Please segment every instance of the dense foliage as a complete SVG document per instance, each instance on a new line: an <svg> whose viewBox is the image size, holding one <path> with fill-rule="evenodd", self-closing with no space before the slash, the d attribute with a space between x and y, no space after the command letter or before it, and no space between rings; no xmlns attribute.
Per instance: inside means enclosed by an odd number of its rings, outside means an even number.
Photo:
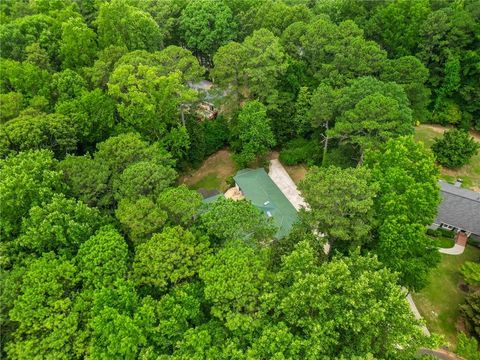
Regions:
<svg viewBox="0 0 480 360"><path fill-rule="evenodd" d="M414 291L423 287L430 269L440 260L436 247L425 235L425 228L434 218L439 201L434 155L412 140L415 123L429 121L480 130L480 6L478 1L432 1L177 0L151 1L113 0L7 0L0 3L0 234L1 240L0 357L70 359L302 359L411 359L419 347L428 345L406 302L402 286ZM227 145L239 166L261 166L269 151L277 148L284 163L313 165L300 188L310 207L285 239L275 239L276 227L252 202L221 199L206 206L200 194L178 183L179 175ZM464 134L453 130L433 146L439 163L459 167L476 151ZM470 331L478 336L478 295L471 295L463 308ZM207 78L214 85L205 92L197 84ZM215 108L213 117L200 115L205 106ZM322 251L326 241L333 247L328 255ZM465 339L464 353L473 347Z"/></svg>
<svg viewBox="0 0 480 360"><path fill-rule="evenodd" d="M435 154L437 161L442 165L451 168L456 168L467 164L471 158L473 156L478 152L480 145L469 135L467 131L452 129L453 130L446 131L441 138L435 139L435 143L433 144L432 149Z"/></svg>

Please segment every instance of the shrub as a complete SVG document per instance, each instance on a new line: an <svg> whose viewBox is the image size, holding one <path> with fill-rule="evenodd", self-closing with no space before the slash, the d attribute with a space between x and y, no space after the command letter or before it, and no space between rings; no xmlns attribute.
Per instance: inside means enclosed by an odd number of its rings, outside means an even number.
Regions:
<svg viewBox="0 0 480 360"><path fill-rule="evenodd" d="M207 120L203 122L204 132L205 151L205 155L208 156L212 154L223 147L226 143L229 136L229 131L227 123L223 117L219 117L214 120Z"/></svg>
<svg viewBox="0 0 480 360"><path fill-rule="evenodd" d="M470 160L472 156L476 154L480 146L473 138L469 136L468 132L455 129L445 132L441 138L435 139L435 143L433 144L432 149L436 156L438 162L442 165L451 168L459 167L465 165Z"/></svg>
<svg viewBox="0 0 480 360"><path fill-rule="evenodd" d="M286 165L294 165L298 164L303 163L310 165L318 164L321 160L321 153L319 149L319 145L316 141L312 140L300 139L295 139L288 142L285 148L281 152L279 158L282 163Z"/></svg>

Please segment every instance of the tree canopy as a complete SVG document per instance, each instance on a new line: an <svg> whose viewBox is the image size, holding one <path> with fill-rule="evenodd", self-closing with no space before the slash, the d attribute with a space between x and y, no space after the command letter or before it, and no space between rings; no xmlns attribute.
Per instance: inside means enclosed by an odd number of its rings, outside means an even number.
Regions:
<svg viewBox="0 0 480 360"><path fill-rule="evenodd" d="M413 359L419 348L445 346L436 336L425 338L405 299L405 291L421 291L440 260L437 243L427 232L440 206L438 171L475 171L478 143L470 137L480 128L480 14L478 1L230 0L5 0L0 3L0 299L0 357L16 359ZM233 178L242 168L268 168L270 160L278 159L293 180L278 185L288 200L296 195L296 184L307 204L287 233L278 231L277 204L243 199ZM478 263L463 265L465 301L458 310L466 334L458 337L457 353L467 357L478 351ZM449 130L424 146L414 134L419 123L439 124Z"/></svg>

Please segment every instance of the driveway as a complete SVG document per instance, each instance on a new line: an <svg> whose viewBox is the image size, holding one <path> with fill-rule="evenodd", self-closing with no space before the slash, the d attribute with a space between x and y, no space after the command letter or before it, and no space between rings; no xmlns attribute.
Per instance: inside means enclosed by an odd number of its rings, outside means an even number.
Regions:
<svg viewBox="0 0 480 360"><path fill-rule="evenodd" d="M270 159L269 175L273 181L292 204L298 212L302 208L308 209L309 208L305 201L298 191L297 187L285 169L278 159Z"/></svg>

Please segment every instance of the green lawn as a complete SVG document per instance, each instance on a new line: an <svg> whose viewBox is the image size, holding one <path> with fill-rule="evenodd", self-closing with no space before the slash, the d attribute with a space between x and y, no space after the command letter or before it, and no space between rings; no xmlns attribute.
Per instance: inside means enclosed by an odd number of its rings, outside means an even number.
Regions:
<svg viewBox="0 0 480 360"><path fill-rule="evenodd" d="M455 243L452 234L452 237L451 238L443 237L431 237L436 243L438 247L443 248L449 248L453 247Z"/></svg>
<svg viewBox="0 0 480 360"><path fill-rule="evenodd" d="M457 177L463 179L463 186L480 192L480 150L470 161L468 164L460 168L456 169L441 168L441 178L449 182L454 182ZM416 127L415 134L415 139L422 142L429 147L434 143L434 139L440 136L446 128L436 125L428 125L424 124Z"/></svg>
<svg viewBox="0 0 480 360"><path fill-rule="evenodd" d="M213 190L215 189L223 192L229 188L228 179L235 174L237 169L229 151L225 149L223 149L212 155L206 159L200 168L188 171L180 178L179 182L186 184L189 188L197 190L201 188L209 190Z"/></svg>
<svg viewBox="0 0 480 360"><path fill-rule="evenodd" d="M209 190L218 189L220 189L221 185L221 180L217 174L215 173L209 173L202 178L198 181L190 185L190 189L191 188L196 190L201 188Z"/></svg>
<svg viewBox="0 0 480 360"><path fill-rule="evenodd" d="M468 245L463 254L458 256L442 254L442 260L438 267L432 270L430 274L429 285L418 293L413 294L414 300L421 314L426 321L428 330L444 335L446 340L451 344L450 348L454 349L457 334L456 325L459 314L459 305L464 302L465 294L458 288L462 280L462 276L459 270L462 264L466 261L471 261L480 259L480 249Z"/></svg>

